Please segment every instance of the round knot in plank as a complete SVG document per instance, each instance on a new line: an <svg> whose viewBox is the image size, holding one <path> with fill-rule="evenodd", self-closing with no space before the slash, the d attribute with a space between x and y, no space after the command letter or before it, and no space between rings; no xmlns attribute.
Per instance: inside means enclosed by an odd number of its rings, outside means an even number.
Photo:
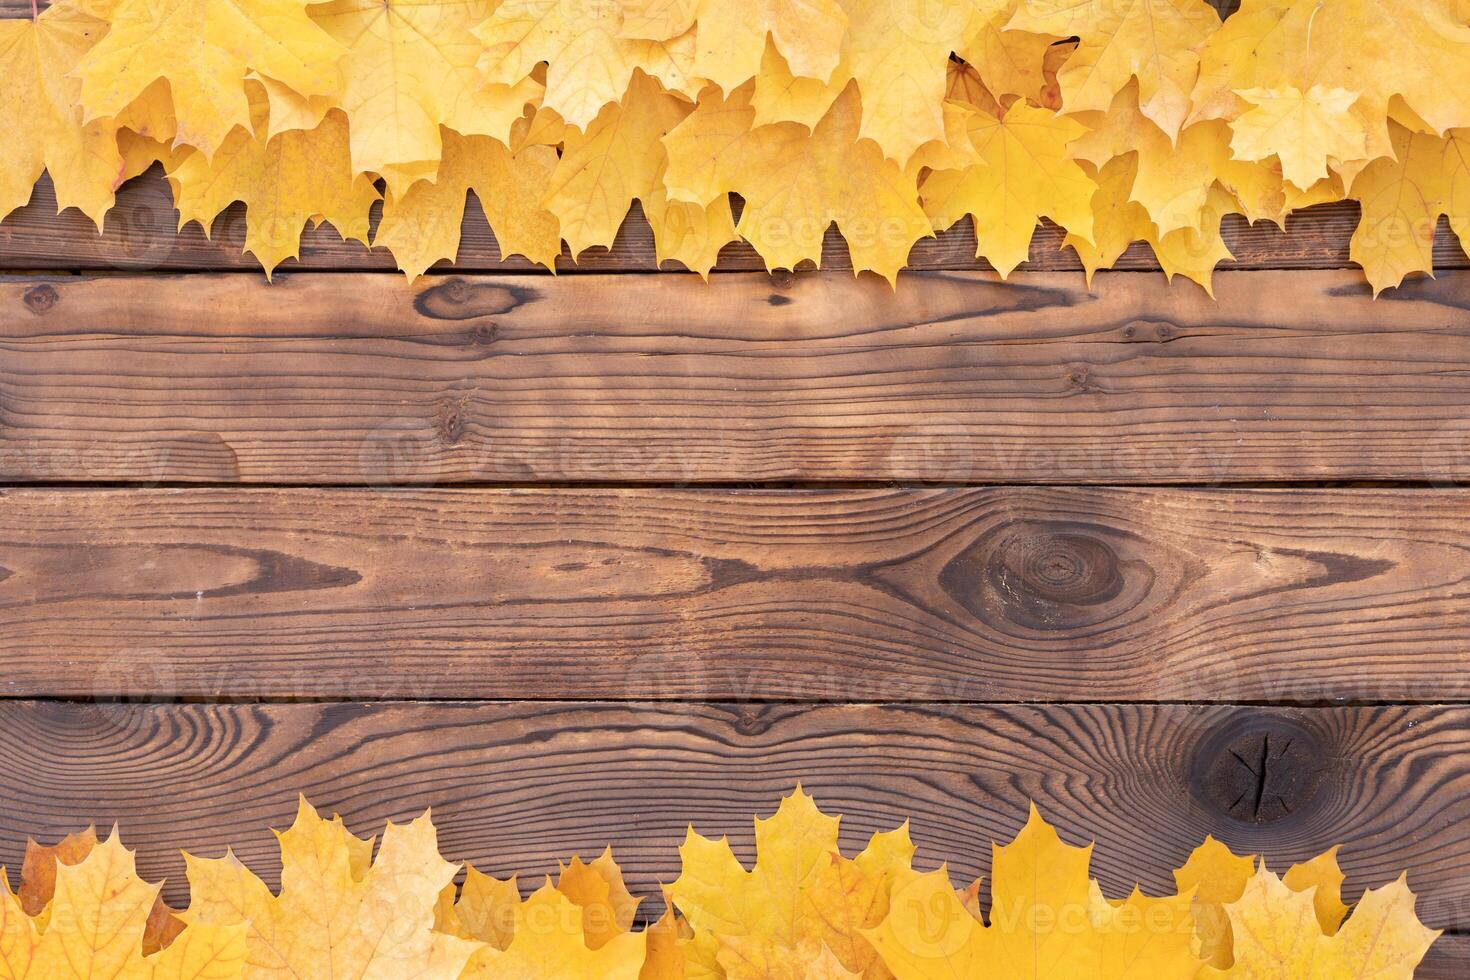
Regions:
<svg viewBox="0 0 1470 980"><path fill-rule="evenodd" d="M1239 822L1262 824L1303 813L1318 798L1325 770L1324 753L1316 736L1298 723L1280 714L1248 714L1242 716L1202 742L1196 761L1194 780L1201 796L1212 809Z"/></svg>
<svg viewBox="0 0 1470 980"><path fill-rule="evenodd" d="M1011 633L1017 625L1027 630L1052 631L1085 628L1120 619L1146 601L1157 577L1146 557L1130 556L1135 543L1114 529L1084 522L1023 520L1006 523L985 534L949 562L940 574L944 590L989 626Z"/></svg>
<svg viewBox="0 0 1470 980"><path fill-rule="evenodd" d="M27 290L23 296L23 304L34 314L41 315L53 308L59 300L59 295L56 289L50 284L43 283Z"/></svg>

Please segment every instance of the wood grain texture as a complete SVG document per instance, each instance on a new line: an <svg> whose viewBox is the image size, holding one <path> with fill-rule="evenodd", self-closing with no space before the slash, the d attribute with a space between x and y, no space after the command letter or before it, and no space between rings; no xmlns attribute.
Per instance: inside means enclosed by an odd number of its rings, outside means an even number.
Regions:
<svg viewBox="0 0 1470 980"><path fill-rule="evenodd" d="M1461 980L1470 974L1470 937L1446 934L1439 938L1415 974L1416 980Z"/></svg>
<svg viewBox="0 0 1470 980"><path fill-rule="evenodd" d="M11 696L300 698L648 698L855 701L1181 701L1470 700L1470 491L998 489L908 491L426 490L0 490L0 693Z"/></svg>
<svg viewBox="0 0 1470 980"><path fill-rule="evenodd" d="M70 210L58 215L49 177L42 180L30 204L0 222L0 270L249 270L259 274L259 264L244 251L245 213L243 205L233 205L215 223L208 238L196 223L178 232L178 218L165 180L155 171L124 186L101 234L80 212ZM1344 202L1307 209L1289 218L1285 231L1267 222L1251 225L1237 215L1227 219L1223 237L1236 258L1221 269L1299 269L1350 268L1349 241L1358 222L1357 204ZM560 272L654 271L658 268L650 229L636 205L611 249L588 249L575 262L567 254L557 263ZM389 253L342 240L329 226L305 232L301 260L288 260L279 271L318 270L391 271L397 267ZM441 262L436 269L463 273L541 271L520 256L503 259L477 202L471 200L463 226L461 249L456 263ZM969 221L914 246L908 266L916 270L990 270L990 264L976 257L975 235ZM1081 271L1075 252L1061 248L1065 233L1048 222L1038 227L1024 271ZM1433 249L1438 270L1470 268L1470 260L1443 221ZM749 245L736 242L722 251L718 271L763 271L764 263ZM822 268L831 271L851 270L850 258L841 236L830 230L823 247ZM1116 263L1121 270L1159 270L1152 251L1139 242ZM683 269L678 263L665 263L666 270Z"/></svg>
<svg viewBox="0 0 1470 980"><path fill-rule="evenodd" d="M763 275L727 276L715 287L686 276L470 277L406 282L392 275L256 277L221 275L0 279L0 480L253 482L374 485L518 482L918 481L936 483L1187 483L1343 479L1453 482L1470 479L1470 273L1417 283L1375 303L1356 272L1223 273L1215 300L1150 275L1111 273L1089 288L1070 274L1022 275L1005 284L984 273L916 273L895 293L885 283L823 273L775 282Z"/></svg>
<svg viewBox="0 0 1470 980"><path fill-rule="evenodd" d="M177 848L217 856L228 844L271 881L278 870L269 826L286 826L299 791L364 834L433 805L444 853L502 875L518 869L530 881L570 854L600 851L608 840L641 894L677 874L676 846L690 821L705 834L728 834L748 860L752 814L769 812L799 778L826 808L844 814L845 847L911 817L923 867L947 858L957 879L987 872L990 841L1014 836L1032 798L1073 843L1096 836L1095 873L1117 895L1138 875L1152 892L1169 888L1169 872L1209 833L1241 852L1262 852L1277 869L1341 842L1349 896L1407 873L1424 920L1435 927L1470 927L1470 709L1455 707L1281 709L1185 706L1093 705L907 707L887 706L524 704L175 705L0 702L0 861L14 868L26 835L51 838L89 822L126 827L146 877L168 876L171 896L179 899L184 879ZM1253 791L1259 780L1230 755L1230 747L1251 736L1299 745L1302 768L1270 762L1262 785L1288 808L1257 817L1224 810L1205 783L1226 763L1242 772Z"/></svg>

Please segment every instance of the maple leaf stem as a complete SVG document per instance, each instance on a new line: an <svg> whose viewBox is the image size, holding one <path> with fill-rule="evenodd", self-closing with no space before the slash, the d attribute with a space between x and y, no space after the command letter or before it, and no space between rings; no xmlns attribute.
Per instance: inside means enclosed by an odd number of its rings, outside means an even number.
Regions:
<svg viewBox="0 0 1470 980"><path fill-rule="evenodd" d="M39 12L38 8L39 4L39 0L31 0L32 13L33 21L38 20Z"/></svg>

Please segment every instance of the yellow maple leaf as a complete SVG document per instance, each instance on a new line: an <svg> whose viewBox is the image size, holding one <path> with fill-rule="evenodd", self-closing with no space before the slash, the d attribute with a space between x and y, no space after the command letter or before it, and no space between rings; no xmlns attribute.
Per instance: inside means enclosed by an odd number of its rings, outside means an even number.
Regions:
<svg viewBox="0 0 1470 980"><path fill-rule="evenodd" d="M694 938L687 922L677 917L673 903L665 891L664 898L665 907L663 915L647 928L647 952L639 980L684 980L688 975L688 959L685 946Z"/></svg>
<svg viewBox="0 0 1470 980"><path fill-rule="evenodd" d="M930 0L846 0L845 6L850 22L845 48L846 58L861 95L862 115L858 136L873 140L887 156L903 167L917 148L930 141L943 138L942 104L946 89L946 75L951 56L982 16L980 8L997 6L998 0L979 0L973 3L934 3Z"/></svg>
<svg viewBox="0 0 1470 980"><path fill-rule="evenodd" d="M1211 836L1193 852L1185 865L1174 873L1180 892L1193 892L1197 946L1200 956L1219 972L1227 970L1233 965L1235 941L1229 906L1240 901L1257 873L1257 858L1248 855L1237 857ZM1287 889L1309 896L1321 935L1331 937L1337 933L1348 910L1341 900L1341 888L1344 878L1336 859L1338 848L1334 847L1310 860L1291 867L1281 881Z"/></svg>
<svg viewBox="0 0 1470 980"><path fill-rule="evenodd" d="M1110 158L1100 169L1092 169L1098 188L1092 199L1093 227L1090 239L1071 233L1065 237L1063 245L1074 249L1083 265L1089 287L1097 271L1111 268L1133 242L1147 240L1157 235L1157 229L1142 206L1130 199L1130 193L1137 169L1137 154L1130 153Z"/></svg>
<svg viewBox="0 0 1470 980"><path fill-rule="evenodd" d="M1167 278L1171 280L1179 274L1197 283L1213 298L1212 278L1214 269L1220 262L1232 259L1233 255L1224 241L1221 231L1222 222L1226 215L1240 213L1238 198L1217 182L1209 189L1198 227L1179 228L1163 234L1156 231L1148 240Z"/></svg>
<svg viewBox="0 0 1470 980"><path fill-rule="evenodd" d="M663 189L655 189L641 199L643 212L654 234L655 261L661 265L667 261L676 261L707 280L725 246L739 239L729 199L723 196L706 206L670 200Z"/></svg>
<svg viewBox="0 0 1470 980"><path fill-rule="evenodd" d="M637 980L643 967L647 945L647 933L618 933L594 950L587 944L583 922L583 910L548 881L515 909L512 940L504 950L488 947L476 953L461 976L466 980Z"/></svg>
<svg viewBox="0 0 1470 980"><path fill-rule="evenodd" d="M50 172L59 208L77 207L101 229L104 215L114 202L114 191L123 179L124 164L116 142L117 122L107 117L84 122L77 100L82 86L70 73L106 32L107 22L88 12L90 6L80 0L68 0L44 10L37 19L0 20L0 126L6 135L0 146L0 219L27 202L43 170Z"/></svg>
<svg viewBox="0 0 1470 980"><path fill-rule="evenodd" d="M467 865L465 882L458 892L452 882L446 885L439 895L435 911L435 931L486 943L503 951L509 946L514 934L516 910L521 900L517 879L499 880Z"/></svg>
<svg viewBox="0 0 1470 980"><path fill-rule="evenodd" d="M264 88L269 109L269 124L263 135L268 138L289 130L311 130L320 125L329 111L337 107L335 99L319 96L303 97L271 78L252 71L248 79Z"/></svg>
<svg viewBox="0 0 1470 980"><path fill-rule="evenodd" d="M784 798L775 816L755 821L757 859L754 868L747 871L730 849L727 839L709 840L691 829L680 849L682 873L667 891L694 929L695 939L689 955L709 969L711 957L718 962L714 976L759 977L787 957L814 964L821 960L823 948L830 950L845 970L867 977L881 977L881 964L861 931L878 923L886 913L892 882L911 861L914 850L905 827L875 836L863 853L851 860L838 851L839 818L823 815L799 786L792 796Z"/></svg>
<svg viewBox="0 0 1470 980"><path fill-rule="evenodd" d="M244 978L279 978L345 976L390 980L406 976L455 980L482 944L434 931L436 899L454 876L457 867L441 859L428 813L406 825L388 824L375 860L366 861L372 844L353 837L339 821L323 819L302 799L292 828L278 834L282 857L281 890L277 896L231 854L216 860L185 855L192 902L182 917L194 928L196 923L227 925L245 923L248 958Z"/></svg>
<svg viewBox="0 0 1470 980"><path fill-rule="evenodd" d="M634 199L654 191L666 157L659 139L683 119L688 110L682 102L667 93L651 77L637 73L623 101L606 106L583 132L568 130L564 149L542 203L560 220L562 233L574 258L589 247L610 247Z"/></svg>
<svg viewBox="0 0 1470 980"><path fill-rule="evenodd" d="M1470 125L1470 28L1456 18L1447 0L1424 0L1410 4L1363 0L1319 0L1310 4L1286 0L1247 0L1201 48L1200 74L1193 93L1192 119L1234 119L1248 107L1240 91L1286 88L1336 90L1356 93L1372 158L1390 153L1386 125L1390 103L1396 97L1437 132Z"/></svg>
<svg viewBox="0 0 1470 980"><path fill-rule="evenodd" d="M1232 980L1345 980L1370 976L1384 980L1409 980L1438 933L1423 926L1414 912L1415 900L1403 877L1388 886L1367 891L1350 916L1334 935L1324 934L1312 891L1294 891L1262 863L1239 899L1225 907L1234 935L1234 964L1226 970L1211 973Z"/></svg>
<svg viewBox="0 0 1470 980"><path fill-rule="evenodd" d="M488 83L513 85L530 76L537 64L547 62L544 104L558 112L569 124L581 128L589 124L606 104L622 99L636 68L661 81L668 90L698 92L693 77L694 43L692 31L668 40L636 40L623 37L623 0L504 0L474 32L487 48L478 63Z"/></svg>
<svg viewBox="0 0 1470 980"><path fill-rule="evenodd" d="M571 128L541 203L560 220L561 231L574 257L589 247L611 247L634 199L643 199L660 257L679 258L698 271L707 272L720 248L734 237L728 199L719 197L696 204L669 206L663 199L667 155L661 139L690 113L690 105L663 89L657 81L638 71L621 102L607 105L583 134Z"/></svg>
<svg viewBox="0 0 1470 980"><path fill-rule="evenodd" d="M176 140L212 156L235 127L250 127L251 112L243 81L251 70L274 79L302 96L341 96L343 79L337 64L344 48L314 24L306 12L307 0L236 0L208 3L197 0L116 0L107 35L83 57L76 71L81 81L81 102L89 119L117 116L159 78L169 81L177 124Z"/></svg>
<svg viewBox="0 0 1470 980"><path fill-rule="evenodd" d="M1099 189L1093 199L1093 242L1069 233L1063 244L1074 248L1083 264L1090 285L1097 270L1111 267L1134 240L1149 243L1167 278L1182 275L1196 282L1211 296L1214 269L1221 262L1233 257L1219 232L1224 215L1238 212L1236 197L1216 183L1208 193L1199 228L1181 228L1161 235L1143 207L1130 199L1130 190L1137 171L1137 154L1130 153L1109 160L1097 174Z"/></svg>
<svg viewBox="0 0 1470 980"><path fill-rule="evenodd" d="M1068 154L1068 146L1087 131L1078 121L1017 101L999 116L978 108L969 119L969 136L977 155L977 163L963 169L932 172L921 186L924 207L938 229L946 228L972 214L977 238L977 256L987 258L1004 278L1026 259L1038 218L1047 216L1072 234L1089 241L1092 235L1092 199L1098 188L1094 180Z"/></svg>
<svg viewBox="0 0 1470 980"><path fill-rule="evenodd" d="M74 863L55 861L52 897L42 916L33 919L24 912L21 898L11 893L7 880L0 890L0 962L12 977L43 977L47 980L89 980L98 976L123 980L225 980L239 976L246 957L245 930L239 926L189 925L161 950L145 957L144 942L152 911L158 903L159 886L149 885L137 877L133 853L123 847L115 831L105 842L81 841L88 854Z"/></svg>
<svg viewBox="0 0 1470 980"><path fill-rule="evenodd" d="M55 892L58 867L80 864L98 845L94 827L88 827L85 831L69 835L55 845L43 846L28 840L21 872L21 883L16 895L23 911L34 919L39 929L44 933L51 916L51 902ZM184 923L175 917L174 912L159 895L149 913L142 940L142 953L147 956L169 945L184 930Z"/></svg>
<svg viewBox="0 0 1470 980"><path fill-rule="evenodd" d="M1027 0L1018 7L1006 27L1063 38L1076 35L1081 42L1058 74L1064 106L1067 112L1107 111L1115 95L1137 79L1141 112L1171 139L1178 133L1190 111L1190 93L1197 77L1199 60L1194 48L1205 42L1220 25L1219 14L1203 0Z"/></svg>
<svg viewBox="0 0 1470 980"><path fill-rule="evenodd" d="M585 937L589 948L598 949L614 937L630 931L640 902L627 889L621 872L609 847L589 864L575 855L569 864L560 864L556 888L582 910Z"/></svg>
<svg viewBox="0 0 1470 980"><path fill-rule="evenodd" d="M1324 935L1331 936L1336 934L1348 910L1341 900L1341 889L1344 879L1336 858L1339 847L1334 847L1309 861L1292 866L1283 877L1284 884L1293 891L1311 894L1319 925Z"/></svg>
<svg viewBox="0 0 1470 980"><path fill-rule="evenodd" d="M847 969L831 949L817 943L805 943L794 949L776 944L763 937L726 937L721 939L717 961L726 980L861 980L862 974Z"/></svg>
<svg viewBox="0 0 1470 980"><path fill-rule="evenodd" d="M906 872L894 886L889 914L878 927L866 933L898 980L948 980L955 977L987 977L999 980L1165 980L1194 978L1202 964L1191 952L1193 924L1189 896L1149 899L1136 891L1122 903L1108 903L1088 877L1091 848L1068 847L1033 808L1028 822L1011 845L993 847L993 894L989 927L971 913L951 885L946 868L925 874Z"/></svg>
<svg viewBox="0 0 1470 980"><path fill-rule="evenodd" d="M529 76L512 85L484 85L476 65L484 47L471 31L491 15L495 0L334 0L312 6L311 18L347 49L342 65L346 83L340 104L350 120L352 161L355 170L375 172L385 179L390 196L397 196L418 180L434 178L442 155L441 125L466 136L483 135L506 141L512 125L522 116L526 105L540 102L542 83Z"/></svg>
<svg viewBox="0 0 1470 980"><path fill-rule="evenodd" d="M623 37L664 42L693 30L695 46L692 75L712 81L727 94L759 73L768 36L794 75L829 82L840 61L842 44L848 25L847 16L838 0L665 0L661 2L625 3Z"/></svg>
<svg viewBox="0 0 1470 980"><path fill-rule="evenodd" d="M474 190L503 255L519 254L552 270L562 245L558 217L539 205L558 161L555 149L544 145L530 145L513 154L501 141L485 136L465 137L446 129L443 134L443 157L435 180L416 183L400 196L385 201L381 221L374 235L373 246L388 248L403 271L413 280L440 259L454 260L458 252L468 190Z"/></svg>
<svg viewBox="0 0 1470 980"><path fill-rule="evenodd" d="M741 194L746 204L735 229L757 250L769 268L794 268L804 260L820 264L824 234L834 222L846 239L855 271L875 271L893 283L914 242L933 233L919 203L914 181L870 141L857 137L861 110L856 85L852 83L813 130L791 122L756 127L748 85L724 98L707 94L691 114L663 139L668 151L667 187L670 198L698 204L713 202L729 191Z"/></svg>
<svg viewBox="0 0 1470 980"><path fill-rule="evenodd" d="M1352 239L1350 253L1352 260L1362 266L1375 293L1398 284L1411 273L1432 271L1433 246L1440 216L1448 214L1452 228L1464 246L1470 247L1470 129L1453 130L1444 137L1411 131L1391 122L1393 156L1372 161L1355 179L1352 193L1361 203L1361 219Z"/></svg>
<svg viewBox="0 0 1470 980"><path fill-rule="evenodd" d="M349 156L347 119L335 109L314 130L290 130L267 140L243 129L233 131L211 159L199 152L185 157L170 174L177 184L176 202L180 215L180 226L195 220L207 231L218 214L235 201L243 201L247 209L246 249L260 261L268 276L282 260L299 256L301 232L308 222L329 221L345 239L367 242L370 212L379 195L368 176L354 173ZM258 129L265 132L266 98L261 88L251 83Z"/></svg>
<svg viewBox="0 0 1470 980"><path fill-rule="evenodd" d="M1251 220L1266 219L1281 222L1285 215L1285 190L1279 166L1231 158L1229 127L1221 121L1209 120L1187 126L1173 144L1139 109L1134 85L1121 92L1106 115L1089 114L1079 117L1090 129L1070 147L1070 154L1099 168L1115 157L1136 152L1139 166L1129 197L1143 206L1162 236L1179 229L1202 230L1211 216L1206 209L1216 181L1235 194Z"/></svg>
<svg viewBox="0 0 1470 980"><path fill-rule="evenodd" d="M194 152L193 147L175 143L177 135L177 124L169 82L161 77L147 87L115 117L114 121L120 129L127 129L148 140L167 144L171 153L182 155Z"/></svg>
<svg viewBox="0 0 1470 980"><path fill-rule="evenodd" d="M1212 837L1207 837L1203 843L1192 852L1185 864L1173 873L1179 893L1193 893L1196 930L1199 956L1217 969L1229 967L1232 961L1233 938L1230 921L1224 907L1240 899L1254 871L1255 859L1250 856L1237 857L1224 844Z"/></svg>
<svg viewBox="0 0 1470 980"><path fill-rule="evenodd" d="M1351 111L1358 94L1345 90L1313 86L1308 92L1290 86L1274 89L1242 89L1236 93L1252 106L1231 123L1231 148L1237 159L1262 160L1275 156L1280 159L1284 177L1298 188L1307 189L1329 176L1328 162L1334 160L1357 161L1367 156L1367 135L1360 118Z"/></svg>
<svg viewBox="0 0 1470 980"><path fill-rule="evenodd" d="M514 154L529 146L546 146L557 147L565 141L567 128L565 122L555 111L543 106L532 108L528 106L521 118L511 126L509 148Z"/></svg>
<svg viewBox="0 0 1470 980"><path fill-rule="evenodd" d="M969 120L977 109L973 103L946 100L944 104L944 117L945 135L943 139L935 140L921 146L909 160L906 173L917 182L924 167L933 170L961 170L976 163L979 157L969 135Z"/></svg>
<svg viewBox="0 0 1470 980"><path fill-rule="evenodd" d="M759 126L789 121L799 123L813 129L852 80L852 71L845 61L840 62L828 81L794 76L773 42L768 40L759 73L755 76L750 101L754 114L753 125Z"/></svg>
<svg viewBox="0 0 1470 980"><path fill-rule="evenodd" d="M997 0L999 13L995 16L979 19L978 25L973 26L957 53L976 70L990 94L997 99L1017 97L1044 104L1042 94L1047 82L1047 70L1050 66L1054 74L1073 50L1074 46L1058 47L1054 36L1004 28L1022 0ZM1049 54L1056 63L1048 66ZM1060 106L1045 105L1052 109Z"/></svg>

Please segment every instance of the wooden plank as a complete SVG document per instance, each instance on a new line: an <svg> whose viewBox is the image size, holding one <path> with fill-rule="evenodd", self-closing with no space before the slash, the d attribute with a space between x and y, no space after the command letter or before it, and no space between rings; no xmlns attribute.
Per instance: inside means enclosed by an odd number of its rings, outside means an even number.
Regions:
<svg viewBox="0 0 1470 980"><path fill-rule="evenodd" d="M208 238L196 223L180 232L168 187L157 171L124 186L100 236L92 222L73 209L58 215L50 179L43 179L31 203L0 222L0 270L252 270L259 274L259 264L243 251L245 224L244 205L231 206L216 222ZM1251 225L1236 215L1226 220L1225 239L1236 259L1222 269L1295 269L1350 268L1349 242L1358 220L1357 204L1344 202L1311 208L1289 218L1285 231L1267 222ZM557 265L561 272L653 271L658 268L650 229L636 206L611 250L590 249L575 262L566 254ZM284 263L280 271L347 269L362 271L392 271L396 264L387 252L344 241L328 226L304 234L301 260ZM476 202L471 202L463 227L461 251L455 264L441 263L435 268L463 273L537 271L541 268L515 256L504 261ZM967 223L916 244L908 264L915 270L989 270L989 263L976 258L974 229ZM1061 248L1064 234L1057 226L1043 222L1033 240L1027 271L1081 271L1075 252ZM1470 268L1470 260L1443 222L1435 243L1435 263L1438 270ZM718 271L763 271L764 263L747 244L729 245L721 255ZM852 265L843 240L832 230L824 243L822 266L826 270L849 271ZM1152 251L1137 243L1117 262L1120 270L1159 270Z"/></svg>
<svg viewBox="0 0 1470 980"><path fill-rule="evenodd" d="M1461 980L1470 974L1470 938L1462 935L1444 935L1437 941L1420 967L1415 973L1416 980Z"/></svg>
<svg viewBox="0 0 1470 980"><path fill-rule="evenodd" d="M763 275L727 276L715 287L686 276L472 277L407 283L399 276L302 275L277 279L219 276L0 279L0 480L322 483L863 481L1109 483L1213 483L1315 479L1450 481L1470 477L1470 274L1419 282L1375 302L1356 272L1221 274L1215 300L1152 275L1105 274L1089 290L1077 275L1024 275L1002 284L986 273L915 273L896 292L880 281L822 274L775 282Z"/></svg>
<svg viewBox="0 0 1470 980"><path fill-rule="evenodd" d="M997 488L980 490L772 492L607 490L417 491L224 490L0 491L0 692L8 696L302 698L738 698L837 701L1178 701L1469 700L1470 491L1217 491Z"/></svg>
<svg viewBox="0 0 1470 980"><path fill-rule="evenodd" d="M957 879L987 873L990 841L1014 836L1032 798L1073 843L1096 838L1094 871L1110 894L1120 894L1138 877L1151 892L1170 887L1169 872L1209 833L1241 852L1262 852L1277 869L1339 843L1350 897L1407 873L1423 918L1435 927L1470 928L1470 709L1461 707L1275 708L1116 705L962 706L627 705L607 703L180 705L6 702L0 705L0 861L15 868L26 835L52 838L90 822L121 826L149 878L168 877L170 896L181 897L184 879L177 849L217 856L228 845L271 881L278 870L269 826L288 825L297 793L346 816L353 830L366 834L432 805L444 853L501 875L520 870L529 882L570 854L595 852L610 841L640 894L677 874L677 845L690 821L705 834L727 834L748 860L752 813L768 813L798 779L829 809L844 814L845 847L910 817L923 868L948 858ZM1255 759L1267 755L1265 782L1236 758Z"/></svg>

